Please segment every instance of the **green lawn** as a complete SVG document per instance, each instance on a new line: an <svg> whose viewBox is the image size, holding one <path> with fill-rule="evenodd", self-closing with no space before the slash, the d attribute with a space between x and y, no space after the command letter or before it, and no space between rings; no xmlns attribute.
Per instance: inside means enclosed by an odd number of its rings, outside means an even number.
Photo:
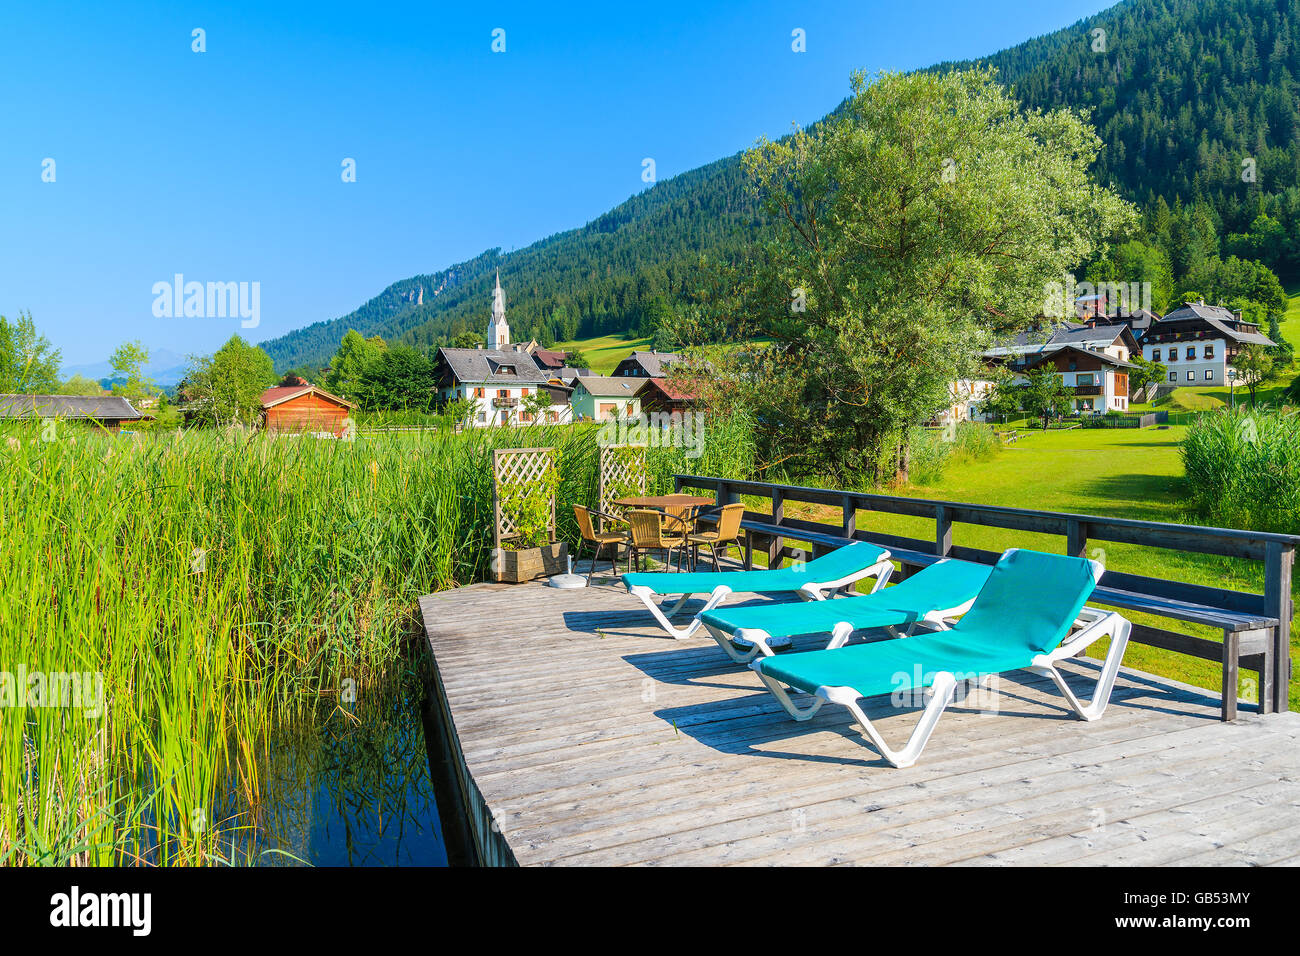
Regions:
<svg viewBox="0 0 1300 956"><path fill-rule="evenodd" d="M589 363L592 370L602 375L609 375L618 364L635 350L650 350L653 341L649 338L628 339L619 334L585 339L575 340L554 344L553 349L568 351L577 350L581 351Z"/></svg>
<svg viewBox="0 0 1300 956"><path fill-rule="evenodd" d="M609 375L616 366L634 350L649 350L654 346L651 338L628 339L618 335L611 335L586 339L574 340L557 344L552 347L561 350L580 350L590 363L590 367L596 372L603 375ZM724 349L741 348L747 342L735 342L713 347ZM766 337L746 340L750 343L766 343L772 341Z"/></svg>
<svg viewBox="0 0 1300 956"><path fill-rule="evenodd" d="M890 493L915 497L1172 522L1197 523L1182 505L1183 469L1176 445L1187 429L1175 426L1165 429L1037 431L1021 429L1019 441L991 459L951 464L941 482L933 486L909 486ZM1111 569L1202 584L1263 592L1263 567L1253 562L1171 552L1161 549L1093 541L1090 554ZM1132 645L1124 660L1130 666L1213 690L1219 687L1220 669L1213 663L1141 645ZM959 524L954 527L954 544L997 551L1017 544L1060 553L1064 542L1058 537ZM858 528L930 540L934 532L932 520L860 511ZM1132 620L1217 639L1221 633L1135 613ZM787 513L839 524L839 513L787 503ZM1253 673L1243 685L1243 697L1256 698ZM1300 647L1300 626L1292 626L1292 657ZM1293 707L1300 707L1300 685L1293 681L1290 696ZM1104 654L1103 643L1093 653Z"/></svg>

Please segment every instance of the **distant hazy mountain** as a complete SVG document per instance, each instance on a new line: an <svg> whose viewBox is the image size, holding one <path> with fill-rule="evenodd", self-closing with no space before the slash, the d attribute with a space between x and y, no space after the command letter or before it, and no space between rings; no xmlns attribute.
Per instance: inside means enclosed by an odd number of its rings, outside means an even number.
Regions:
<svg viewBox="0 0 1300 956"><path fill-rule="evenodd" d="M1220 233L1244 233L1261 212L1286 225L1285 253L1266 263L1284 275L1300 276L1300 0L1127 0L1094 16L985 58L1028 107L1086 109L1105 144L1094 174L1138 203L1199 203ZM499 266L513 337L563 340L635 330L664 305L681 302L701 256L714 261L731 257L748 238L757 216L735 156L658 183L580 229L559 233L506 256L494 249L442 272L400 280L354 312L262 343L280 369L328 363L347 328L424 348L444 343L461 331L485 331L494 271ZM936 70L969 64L939 64Z"/></svg>
<svg viewBox="0 0 1300 956"><path fill-rule="evenodd" d="M159 386L168 387L178 384L182 379L188 366L188 361L181 355L166 349L151 350L150 361L144 368L145 375L155 381ZM113 370L109 361L105 360L97 363L64 366L61 375L65 379L77 373L96 382L113 377Z"/></svg>

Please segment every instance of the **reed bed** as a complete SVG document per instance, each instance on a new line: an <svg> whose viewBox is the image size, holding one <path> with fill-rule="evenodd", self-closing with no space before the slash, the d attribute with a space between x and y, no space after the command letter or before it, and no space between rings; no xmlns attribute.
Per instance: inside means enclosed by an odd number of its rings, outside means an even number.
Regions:
<svg viewBox="0 0 1300 956"><path fill-rule="evenodd" d="M0 862L8 864L207 864L228 862L249 814L267 795L261 771L276 730L332 707L342 691L382 679L416 625L418 595L483 579L491 550L491 450L496 447L554 446L560 449L559 536L575 541L571 503L595 504L597 428L578 426L403 433L337 441L273 437L236 431L195 431L126 436L61 424L55 433L14 426L0 435L0 677L7 673L18 698L0 701ZM652 491L670 490L672 472L686 470L746 478L752 468L752 435L744 422L730 420L709 426L700 459L673 445L648 451ZM64 674L100 676L103 703L47 690ZM46 680L44 698L13 685L19 672Z"/></svg>
<svg viewBox="0 0 1300 956"><path fill-rule="evenodd" d="M1198 515L1213 525L1286 533L1300 533L1300 416L1295 412L1269 409L1205 412L1192 422L1180 448L1187 477L1188 498Z"/></svg>

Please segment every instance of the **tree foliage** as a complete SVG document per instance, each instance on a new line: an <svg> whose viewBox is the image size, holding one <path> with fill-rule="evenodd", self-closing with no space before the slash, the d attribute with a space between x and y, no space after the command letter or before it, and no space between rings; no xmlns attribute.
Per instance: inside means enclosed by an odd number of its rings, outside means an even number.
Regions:
<svg viewBox="0 0 1300 956"><path fill-rule="evenodd" d="M272 360L262 349L248 343L236 334L211 356L194 357L185 381L181 384L179 391L185 404L186 422L221 426L235 424L250 426L256 423L261 413L261 397L265 389L276 383Z"/></svg>
<svg viewBox="0 0 1300 956"><path fill-rule="evenodd" d="M47 394L57 390L62 355L37 329L30 313L22 312L12 321L0 314L0 393L24 393Z"/></svg>
<svg viewBox="0 0 1300 956"><path fill-rule="evenodd" d="M735 337L768 337L770 346L733 352L727 387L750 392L759 418L780 424L764 433L776 444L771 457L831 470L841 482L889 474L892 447L906 448L906 432L948 404L950 384L977 373L977 352L997 337L1027 327L1039 314L1046 283L1099 250L1099 239L1128 227L1136 217L1130 205L1089 179L1088 168L1100 146L1094 133L1073 113L1022 112L987 70L882 76L869 83L863 73L853 75L853 97L831 121L774 143L762 140L743 160L773 227L742 282L732 314L757 317L760 323Z"/></svg>

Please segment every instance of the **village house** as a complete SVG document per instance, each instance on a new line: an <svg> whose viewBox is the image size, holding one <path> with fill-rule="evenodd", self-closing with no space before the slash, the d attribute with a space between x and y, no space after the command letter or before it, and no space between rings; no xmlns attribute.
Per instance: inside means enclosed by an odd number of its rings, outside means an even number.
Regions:
<svg viewBox="0 0 1300 956"><path fill-rule="evenodd" d="M698 397L694 392L663 378L652 378L647 381L638 394L642 410L646 413L659 413L678 418L684 413L694 407L697 402Z"/></svg>
<svg viewBox="0 0 1300 956"><path fill-rule="evenodd" d="M1253 344L1267 346L1276 344L1260 332L1257 324L1243 321L1239 312L1198 302L1183 304L1152 325L1143 338L1142 351L1145 359L1166 365L1168 385L1227 385L1235 376L1233 361L1244 346Z"/></svg>
<svg viewBox="0 0 1300 956"><path fill-rule="evenodd" d="M265 390L261 397L263 427L269 433L287 433L329 435L340 438L346 433L348 420L354 404L311 384L299 377L291 376L278 385Z"/></svg>
<svg viewBox="0 0 1300 956"><path fill-rule="evenodd" d="M949 385L949 405L935 416L934 422L941 425L956 422L985 420L986 415L982 407L983 402L993 390L993 380L977 378L973 379L962 379Z"/></svg>
<svg viewBox="0 0 1300 956"><path fill-rule="evenodd" d="M1028 372L1048 367L1061 376L1062 384L1073 393L1069 409L1076 414L1103 414L1110 411L1127 411L1129 406L1129 372L1133 367L1130 359L1141 347L1128 321L1100 321L1094 316L1084 323L1068 322L1024 332L981 354L988 366L1004 366L1012 373L1011 386L1026 384ZM993 388L992 379L972 378L954 383L950 388L950 405L936 416L938 423L986 419L981 405Z"/></svg>
<svg viewBox="0 0 1300 956"><path fill-rule="evenodd" d="M434 360L438 403L443 406L456 400L467 400L473 405L467 423L474 427L508 426L534 423L537 419L526 407L525 399L537 395L544 395L551 403L541 411L541 420L548 423L564 423L572 419L568 399L573 387L564 379L562 367L542 368L535 356L540 351L545 351L549 364L554 356L566 354L536 349L536 343L512 343L505 313L504 294L497 277L487 335L488 346L469 349L444 347L439 349Z"/></svg>
<svg viewBox="0 0 1300 956"><path fill-rule="evenodd" d="M1014 383L1023 385L1029 372L1049 368L1061 376L1063 385L1072 392L1070 407L1073 412L1080 414L1098 414L1114 411L1127 412L1129 404L1129 386L1128 373L1133 367L1131 363L1116 358L1108 352L1071 345L1029 357L1026 362L1015 367Z"/></svg>
<svg viewBox="0 0 1300 956"><path fill-rule="evenodd" d="M1053 327L1022 332L1013 339L985 351L982 355L992 362L1014 366L1032 360L1043 354L1069 347L1081 348L1102 353L1121 362L1128 362L1132 354L1139 351L1140 347L1132 329L1125 323L1091 325L1071 322L1059 324Z"/></svg>
<svg viewBox="0 0 1300 956"><path fill-rule="evenodd" d="M679 353L651 351L634 351L617 365L611 377L664 378L668 373L668 366L681 360Z"/></svg>
<svg viewBox="0 0 1300 956"><path fill-rule="evenodd" d="M575 420L605 421L611 418L621 418L640 415L641 409L638 394L647 383L644 379L631 381L614 377L588 376L575 379L571 401L572 415Z"/></svg>
<svg viewBox="0 0 1300 956"><path fill-rule="evenodd" d="M116 432L124 424L131 424L153 419L135 408L127 398L119 396L76 396L37 394L2 394L0 398L0 418L33 420L50 419L78 421L99 425Z"/></svg>

